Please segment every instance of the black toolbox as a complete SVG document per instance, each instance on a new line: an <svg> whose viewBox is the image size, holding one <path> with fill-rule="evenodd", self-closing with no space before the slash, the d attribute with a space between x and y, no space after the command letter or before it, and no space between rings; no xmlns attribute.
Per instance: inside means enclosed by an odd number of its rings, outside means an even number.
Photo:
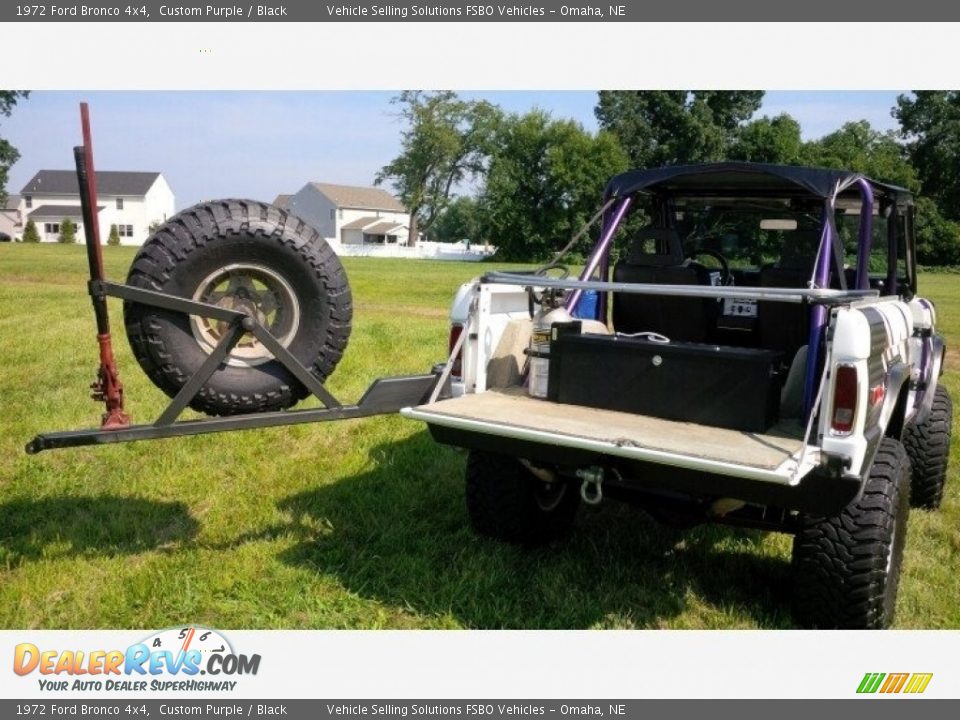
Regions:
<svg viewBox="0 0 960 720"><path fill-rule="evenodd" d="M641 338L582 334L555 324L550 350L548 399L557 402L619 411L752 432L764 432L777 422L780 400L780 367L783 353L774 351L682 342L658 342Z"/></svg>

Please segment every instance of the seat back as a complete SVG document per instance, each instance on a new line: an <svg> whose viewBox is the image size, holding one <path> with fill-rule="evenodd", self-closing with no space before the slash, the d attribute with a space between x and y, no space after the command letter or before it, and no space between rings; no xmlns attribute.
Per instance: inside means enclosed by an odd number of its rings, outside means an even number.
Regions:
<svg viewBox="0 0 960 720"><path fill-rule="evenodd" d="M677 341L706 342L708 330L708 316L705 301L699 298L666 297L625 293L612 293L612 316L614 329L621 333L656 332ZM616 264L613 277L615 282L669 285L701 285L701 278L695 268L683 265L684 258L680 238L673 229L647 228L632 240L627 257Z"/></svg>
<svg viewBox="0 0 960 720"><path fill-rule="evenodd" d="M758 323L761 347L784 352L786 358L792 358L799 349L808 342L810 325L810 309L808 305L760 301L758 305ZM813 272L821 237L820 231L796 231L787 234L781 249L781 257L777 264L760 269L760 287L787 288L807 288Z"/></svg>

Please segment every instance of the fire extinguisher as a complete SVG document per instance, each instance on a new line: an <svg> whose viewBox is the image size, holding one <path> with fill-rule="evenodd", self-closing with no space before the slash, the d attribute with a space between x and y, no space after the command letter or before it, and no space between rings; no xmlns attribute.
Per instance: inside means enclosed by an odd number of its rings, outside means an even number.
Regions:
<svg viewBox="0 0 960 720"><path fill-rule="evenodd" d="M540 308L533 316L533 324L531 338L527 353L529 359L528 366L528 393L531 397L545 399L548 392L550 347L553 324L570 322L574 319L563 306L563 293L547 289L539 299ZM536 299L531 290L531 309Z"/></svg>

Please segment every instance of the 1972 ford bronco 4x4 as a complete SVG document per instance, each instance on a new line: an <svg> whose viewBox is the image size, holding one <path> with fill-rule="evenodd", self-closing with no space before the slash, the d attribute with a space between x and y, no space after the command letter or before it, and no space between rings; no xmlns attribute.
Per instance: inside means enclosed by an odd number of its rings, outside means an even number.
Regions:
<svg viewBox="0 0 960 720"><path fill-rule="evenodd" d="M951 398L938 382L945 351L932 302L917 296L913 204L908 191L851 172L741 163L724 163L635 171L614 177L607 186L603 230L579 279L492 272L460 288L452 312L452 397L401 411L426 423L438 441L470 449L466 477L469 515L479 533L523 543L551 540L570 526L579 504L610 496L634 502L667 521L716 521L793 533L796 619L809 627L885 628L893 616L910 507L937 508L942 499L951 431ZM615 238L626 240L614 262Z"/></svg>
<svg viewBox="0 0 960 720"><path fill-rule="evenodd" d="M610 180L601 210L602 232L578 279L566 278L555 261L535 274L491 272L461 287L454 301L449 360L429 374L379 379L355 405L343 405L322 386L346 348L352 313L351 293L340 261L317 231L285 210L254 201L221 200L190 207L161 226L138 252L125 285L105 281L93 208L97 207L88 119L83 107L85 145L75 149L100 353L95 397L107 403L102 428L40 434L26 446L29 451L368 416L395 411L426 423L436 440L469 449L466 496L470 520L482 534L520 543L548 542L570 528L579 504L612 497L633 502L669 523L721 522L794 534L795 613L800 624L817 627L881 628L893 619L910 506L936 509L942 500L951 432L951 399L939 382L945 351L932 303L917 295L913 200L906 190L845 171L740 163L681 166L625 173ZM172 402L153 424L131 425L112 354L106 297L124 298L124 324L136 360ZM308 393L321 399L320 409L287 410ZM186 406L218 417L177 421Z"/></svg>

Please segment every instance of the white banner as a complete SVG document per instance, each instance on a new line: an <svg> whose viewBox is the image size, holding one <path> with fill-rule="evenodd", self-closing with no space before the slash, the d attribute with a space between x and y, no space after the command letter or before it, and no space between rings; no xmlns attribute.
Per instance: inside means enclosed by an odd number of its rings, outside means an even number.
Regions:
<svg viewBox="0 0 960 720"><path fill-rule="evenodd" d="M960 673L957 669L960 631L827 632L788 631L218 631L187 625L163 631L0 631L0 699L157 698L344 698L493 697L516 698L808 698L903 697L960 698Z"/></svg>

